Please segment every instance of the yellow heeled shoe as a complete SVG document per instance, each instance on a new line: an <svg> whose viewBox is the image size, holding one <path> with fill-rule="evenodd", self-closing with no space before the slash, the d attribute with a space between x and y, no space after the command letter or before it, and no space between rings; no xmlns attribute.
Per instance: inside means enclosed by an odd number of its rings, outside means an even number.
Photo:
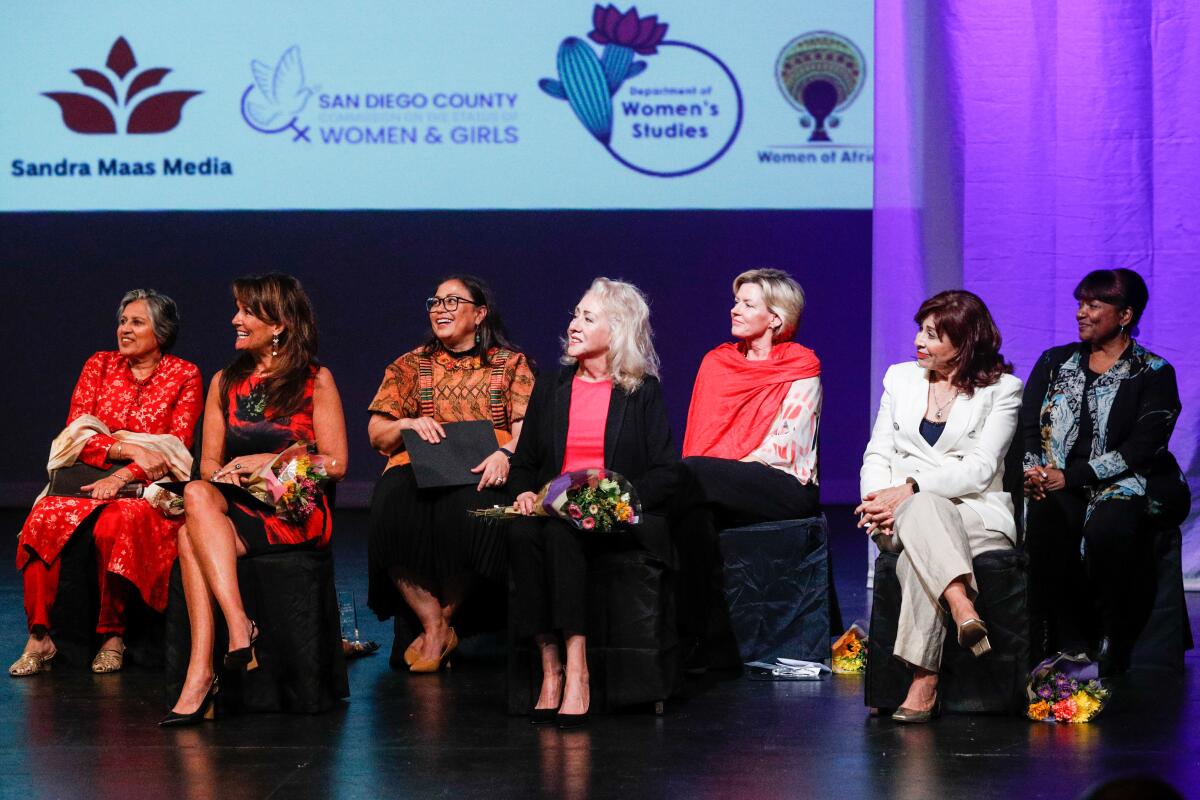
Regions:
<svg viewBox="0 0 1200 800"><path fill-rule="evenodd" d="M459 641L454 628L450 627L443 651L437 659L422 660L418 658L410 666L410 672L417 673L435 673L441 670L443 664L450 669L449 654L458 646Z"/></svg>
<svg viewBox="0 0 1200 800"><path fill-rule="evenodd" d="M418 644L424 636L421 633L408 647L404 653L404 660L406 664L411 667L420 657L420 652Z"/></svg>

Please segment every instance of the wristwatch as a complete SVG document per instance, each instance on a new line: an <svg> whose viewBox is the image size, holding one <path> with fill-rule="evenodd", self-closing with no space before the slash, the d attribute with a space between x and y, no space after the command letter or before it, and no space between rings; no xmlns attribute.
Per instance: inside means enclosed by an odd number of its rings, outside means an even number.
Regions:
<svg viewBox="0 0 1200 800"><path fill-rule="evenodd" d="M920 491L919 485L915 479L911 477L907 477L905 482L911 485L914 494L919 493Z"/></svg>

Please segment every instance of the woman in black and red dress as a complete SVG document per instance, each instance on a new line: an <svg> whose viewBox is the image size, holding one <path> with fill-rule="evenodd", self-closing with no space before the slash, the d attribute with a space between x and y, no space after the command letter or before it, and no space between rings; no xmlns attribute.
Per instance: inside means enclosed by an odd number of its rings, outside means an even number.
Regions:
<svg viewBox="0 0 1200 800"><path fill-rule="evenodd" d="M32 676L48 669L57 651L50 635L52 611L59 581L60 554L70 538L89 519L97 557L100 613L95 630L103 641L91 668L98 673L116 672L123 665L126 602L136 589L147 605L161 613L166 607L168 576L176 555L176 533L183 519L165 513L142 498L117 496L124 485L162 479L170 469L169 449L188 450L202 402L202 382L198 367L169 353L177 335L179 320L174 301L149 289L128 291L118 307L117 350L97 352L86 361L72 396L66 429L55 444L70 438L75 456L65 460L106 469L124 465L110 476L82 488L91 493L89 498L46 496L37 501L23 525L18 541L16 565L23 574L26 610L30 635L21 657L9 668L12 677ZM177 460L191 462L185 451Z"/></svg>
<svg viewBox="0 0 1200 800"><path fill-rule="evenodd" d="M302 525L268 512L231 502L210 482L241 483L294 443L305 443L324 458L326 472L332 480L340 480L346 472L347 442L341 401L330 371L316 363L317 336L311 304L298 280L288 275L270 274L237 279L232 286L237 309L233 320L238 354L230 366L213 377L206 406L201 472L206 481L191 481L185 491L186 523L179 533L179 558L191 629L191 654L183 689L172 711L160 724L179 725L199 722L212 706L218 683L211 669L214 640L213 597L222 611L229 631L229 650L224 659L226 669L244 668L254 662L254 646L260 632L244 611L237 583L236 558L291 547L328 547L331 533L331 516L324 496Z"/></svg>

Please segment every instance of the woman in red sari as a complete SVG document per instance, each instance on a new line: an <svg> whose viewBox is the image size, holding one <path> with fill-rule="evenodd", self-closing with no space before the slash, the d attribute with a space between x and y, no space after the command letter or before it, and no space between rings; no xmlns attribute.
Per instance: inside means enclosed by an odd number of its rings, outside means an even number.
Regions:
<svg viewBox="0 0 1200 800"><path fill-rule="evenodd" d="M13 677L31 676L48 670L57 651L50 633L63 547L84 521L91 521L98 566L100 611L96 629L103 641L91 668L96 673L115 672L123 666L125 605L135 589L148 606L161 613L166 607L169 570L176 556L176 534L183 518L171 516L142 498L116 496L125 484L158 480L171 471L170 444L188 450L203 399L200 372L194 364L168 354L176 338L179 321L174 301L151 290L132 290L123 297L118 310L117 350L97 352L86 361L71 400L67 429L55 443L74 438L71 457L59 460L59 465L82 463L106 469L124 465L110 476L82 488L91 495L85 498L46 496L38 500L24 524L18 542L16 565L23 572L25 604L30 634L22 655L9 669Z"/></svg>
<svg viewBox="0 0 1200 800"><path fill-rule="evenodd" d="M212 379L205 411L201 475L205 480L189 482L184 492L186 521L178 537L180 566L191 629L191 651L186 678L178 702L160 725L171 726L199 723L212 709L219 682L213 673L214 621L212 599L219 605L229 631L229 649L224 658L225 669L252 669L256 664L254 648L259 635L257 625L245 613L237 581L237 558L295 547L327 547L331 539L331 514L324 495L304 522L294 522L273 513L226 500L214 482L241 484L291 445L305 442L312 453L322 455L329 479L339 480L345 475L348 448L341 400L331 372L317 363L317 335L312 307L298 279L278 273L237 279L232 286L237 310L232 322L236 334L234 362Z"/></svg>

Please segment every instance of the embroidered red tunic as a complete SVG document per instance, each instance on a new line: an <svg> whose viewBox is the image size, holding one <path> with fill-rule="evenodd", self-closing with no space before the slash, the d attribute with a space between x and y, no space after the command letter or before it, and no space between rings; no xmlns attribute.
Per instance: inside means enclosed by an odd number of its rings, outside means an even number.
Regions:
<svg viewBox="0 0 1200 800"><path fill-rule="evenodd" d="M106 570L123 577L136 586L147 604L159 612L165 609L170 568L177 555L176 534L184 518L166 516L138 497L104 500L58 497L46 497L37 502L26 519L18 540L16 567L22 570L32 557L52 565L77 527L93 512L119 515L124 521L107 561ZM194 364L171 355L164 355L152 374L140 382L134 377L127 360L117 352L97 352L86 361L72 396L67 424L88 413L102 420L111 430L174 435L190 449L195 425L201 412L203 392L200 371ZM112 466L107 459L108 448L116 441L112 436L96 435L89 439L78 460L103 469Z"/></svg>

